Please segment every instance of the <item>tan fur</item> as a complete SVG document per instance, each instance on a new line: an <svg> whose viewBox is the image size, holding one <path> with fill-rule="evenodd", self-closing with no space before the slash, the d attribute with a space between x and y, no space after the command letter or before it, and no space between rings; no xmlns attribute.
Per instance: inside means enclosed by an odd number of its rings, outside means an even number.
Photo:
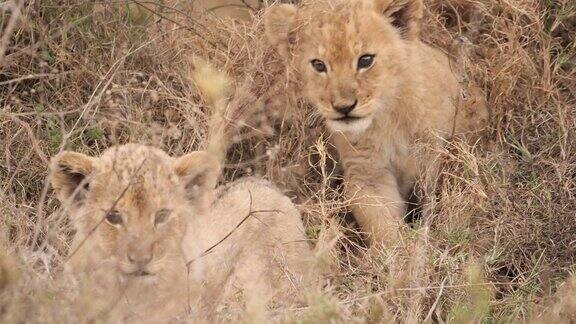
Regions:
<svg viewBox="0 0 576 324"><path fill-rule="evenodd" d="M199 285L224 284L221 298L230 299L239 292L243 294L248 312L254 313L272 302L276 304L291 305L302 300L301 295L314 281L314 273L310 265L312 254L304 233L304 228L298 211L290 200L270 183L259 178L246 178L219 189L218 196L208 213L191 220L183 249L189 260L194 260L191 264L191 270ZM209 303L203 306L207 307L217 304L217 300L204 296ZM231 233L227 239L218 244L219 240ZM216 245L208 254L204 252Z"/></svg>
<svg viewBox="0 0 576 324"><path fill-rule="evenodd" d="M77 231L72 247L72 254L67 264L68 270L77 277L89 277L100 286L96 297L110 301L111 313L123 320L160 320L183 314L188 307L196 311L195 315L205 317L208 311L213 311L219 302L227 303L238 291L243 292L248 307L261 303L265 306L272 297L277 296L283 300L301 290L302 280L309 274L307 262L311 252L304 235L300 214L290 200L267 182L254 179L239 181L224 189L215 190L217 163L207 152L194 152L179 158L170 157L160 150L136 144L130 144L109 149L96 159L79 153L64 152L53 159L50 177L57 194L66 206ZM112 225L104 219L109 210L117 210L124 219L122 225ZM165 210L170 210L170 218L162 224L155 225L155 215ZM225 238L209 255L203 255L210 247ZM234 229L250 211L254 212L238 229ZM150 273L144 276L138 275L138 271Z"/></svg>
<svg viewBox="0 0 576 324"><path fill-rule="evenodd" d="M3 236L3 231L0 231L0 296L9 287L17 281L19 276L18 268L17 264L12 255L8 252L6 241Z"/></svg>
<svg viewBox="0 0 576 324"><path fill-rule="evenodd" d="M451 61L444 53L421 42L418 38L420 20L423 14L422 0L321 0L306 2L299 7L291 5L280 5L269 8L265 18L266 33L271 43L276 45L300 80L303 93L317 109L333 132L334 141L344 166L348 197L354 201L352 209L357 220L374 241L389 244L397 242L399 229L406 211L405 200L413 186L422 162L414 147L417 142L427 138L447 139L455 133L465 133L478 130L487 117L485 103L478 89L461 83ZM351 105L357 99L357 106L349 115L358 119L347 121L337 121L344 116L331 106ZM375 54L374 65L365 69L357 69L358 58L365 54ZM327 67L327 72L320 73L313 69L310 61L319 58Z"/></svg>

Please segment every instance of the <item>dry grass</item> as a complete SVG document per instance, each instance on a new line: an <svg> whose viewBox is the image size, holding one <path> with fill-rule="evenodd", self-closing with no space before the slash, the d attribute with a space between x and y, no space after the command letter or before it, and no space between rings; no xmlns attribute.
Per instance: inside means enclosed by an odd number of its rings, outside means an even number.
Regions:
<svg viewBox="0 0 576 324"><path fill-rule="evenodd" d="M251 110L228 155L227 180L250 174L264 175L286 190L303 208L309 237L318 244L319 260L326 264L326 291L310 296L310 305L302 309L278 309L279 318L309 322L333 320L337 322L424 321L442 322L575 321L574 280L557 289L576 269L576 32L576 7L572 1L482 0L430 0L422 38L447 50L466 69L468 77L483 87L492 111L492 123L484 144L471 145L455 142L433 152L441 169L423 173L417 192L421 201L421 216L398 249L367 257L341 194L340 170L319 119L313 118L307 105L296 97L295 87L272 50L263 44L259 16L249 25L197 15L181 3L99 3L49 0L37 1L11 1L0 4L0 27L9 40L0 44L0 115L0 212L2 219L0 240L8 253L0 252L0 317L7 322L82 318L83 311L58 279L72 233L67 220L55 211L58 207L45 181L49 158L63 148L96 154L113 144L132 142L150 143L179 156L202 145L206 135L206 108L186 77L192 54L208 59L238 79L237 104ZM22 4L20 14L15 14L13 3Z"/></svg>

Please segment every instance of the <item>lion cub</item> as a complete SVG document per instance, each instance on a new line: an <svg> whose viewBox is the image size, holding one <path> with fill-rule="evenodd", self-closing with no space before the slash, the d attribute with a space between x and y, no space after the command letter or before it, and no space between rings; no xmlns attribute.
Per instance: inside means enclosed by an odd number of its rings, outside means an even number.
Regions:
<svg viewBox="0 0 576 324"><path fill-rule="evenodd" d="M416 152L416 142L425 138L436 138L439 142L457 133L466 133L478 130L487 117L485 102L477 88L464 86L453 69L453 62L442 52L419 41L420 21L423 15L423 0L320 0L305 2L299 6L284 4L270 7L265 14L266 36L286 60L289 69L293 69L303 87L302 91L323 117L332 131L335 144L344 168L348 197L353 200L352 211L362 228L369 233L371 241L389 245L397 241L406 211L406 199L413 187L423 160Z"/></svg>
<svg viewBox="0 0 576 324"><path fill-rule="evenodd" d="M184 237L188 219L196 213L195 202L186 197L186 179L192 174L177 173L179 165L204 158L200 153L193 153L174 160L161 150L139 145L131 144L108 149L99 157L91 157L80 153L65 151L52 158L49 177L54 190L71 220L76 231L72 244L69 258L65 265L67 272L84 285L93 286L93 297L100 304L96 311L125 319L150 318L162 319L165 315L183 313L186 305L186 261L181 250L181 243ZM207 171L199 168L196 172Z"/></svg>
<svg viewBox="0 0 576 324"><path fill-rule="evenodd" d="M311 252L306 240L299 212L291 201L266 181L257 179L246 179L215 189L219 172L219 162L206 152L198 151L174 159L159 149L141 145L130 144L111 148L96 158L73 152L63 152L52 159L50 178L58 198L64 203L77 231L73 243L67 267L73 274L93 276L108 304L102 309L120 313L122 319L156 320L169 318L182 313L189 307L203 314L239 291L244 294L247 305L263 303L276 296L283 298L296 295L309 272L307 262Z"/></svg>

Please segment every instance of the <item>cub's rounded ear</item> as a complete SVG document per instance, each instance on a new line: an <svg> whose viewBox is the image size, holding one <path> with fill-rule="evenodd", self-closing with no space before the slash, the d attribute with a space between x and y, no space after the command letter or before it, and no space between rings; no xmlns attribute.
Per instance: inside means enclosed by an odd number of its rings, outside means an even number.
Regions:
<svg viewBox="0 0 576 324"><path fill-rule="evenodd" d="M188 199L193 199L205 193L210 191L216 187L220 173L220 162L212 155L205 151L196 151L178 158L174 162L174 171L182 180Z"/></svg>
<svg viewBox="0 0 576 324"><path fill-rule="evenodd" d="M92 157L79 153L67 151L63 151L51 159L49 174L50 181L58 199L62 202L72 199L73 203L80 203L84 200L89 187L88 177L95 171L95 161Z"/></svg>
<svg viewBox="0 0 576 324"><path fill-rule="evenodd" d="M424 12L424 7L423 0L374 0L375 9L381 14L389 18L393 26L397 28L404 39L410 40L414 40L418 39L420 32L420 25Z"/></svg>
<svg viewBox="0 0 576 324"><path fill-rule="evenodd" d="M265 34L268 40L272 45L276 46L280 54L286 58L290 55L289 47L295 43L294 32L297 10L296 6L289 4L280 4L278 5L274 5L266 9L264 17Z"/></svg>

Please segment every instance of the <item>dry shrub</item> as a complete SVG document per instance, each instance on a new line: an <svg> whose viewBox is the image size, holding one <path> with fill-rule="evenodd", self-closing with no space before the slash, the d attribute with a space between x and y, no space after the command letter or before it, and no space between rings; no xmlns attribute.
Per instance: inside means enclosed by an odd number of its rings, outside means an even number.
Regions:
<svg viewBox="0 0 576 324"><path fill-rule="evenodd" d="M576 7L571 1L475 0L428 0L422 38L445 49L463 68L468 79L482 86L492 112L492 121L483 143L465 143L455 139L443 148L423 147L439 166L425 171L415 192L421 203L419 215L396 250L367 255L343 197L341 171L333 148L319 118L298 95L298 85L271 48L265 44L258 12L250 23L194 13L185 2L99 3L49 0L26 2L12 34L0 69L0 180L0 209L8 254L16 257L21 279L2 293L0 315L7 320L81 318L82 310L74 307L64 284L57 279L73 233L66 218L61 216L45 180L48 158L64 148L96 155L108 146L129 142L150 143L177 156L201 146L206 136L206 106L187 77L192 56L200 56L232 75L237 82L233 104L248 112L235 123L239 128L228 156L224 179L231 180L247 174L264 176L280 186L302 206L309 238L317 245L318 262L325 266L325 291L311 294L307 308L274 310L278 318L308 322L331 321L347 322L524 320L539 311L535 305L548 298L576 264L576 71ZM10 7L3 3L0 13L2 31L9 27ZM560 297L563 314L574 313L568 298Z"/></svg>

